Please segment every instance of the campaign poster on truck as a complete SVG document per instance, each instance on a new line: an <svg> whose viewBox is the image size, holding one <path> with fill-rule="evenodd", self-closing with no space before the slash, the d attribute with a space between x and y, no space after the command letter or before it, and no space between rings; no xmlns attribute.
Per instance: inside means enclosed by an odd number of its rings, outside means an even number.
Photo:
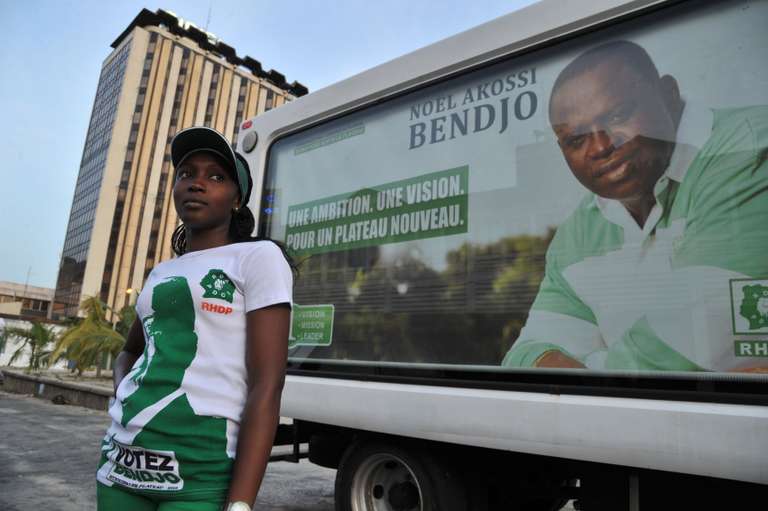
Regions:
<svg viewBox="0 0 768 511"><path fill-rule="evenodd" d="M283 241L302 265L294 299L300 307L321 307L304 339L292 338L291 357L384 363L480 366L503 371L541 367L633 372L768 372L768 127L768 86L768 70L764 64L768 41L764 35L768 6L754 3L753 8L706 11L655 25L623 25L620 33L608 30L575 44L536 51L445 80L278 140L270 150L262 219L268 235Z"/></svg>

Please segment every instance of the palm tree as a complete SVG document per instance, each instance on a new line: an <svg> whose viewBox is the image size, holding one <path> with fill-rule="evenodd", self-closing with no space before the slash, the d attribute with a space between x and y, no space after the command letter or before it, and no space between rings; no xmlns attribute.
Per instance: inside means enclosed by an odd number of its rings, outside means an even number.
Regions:
<svg viewBox="0 0 768 511"><path fill-rule="evenodd" d="M3 341L10 339L14 339L21 343L9 360L9 365L11 365L22 356L23 353L28 349L30 353L26 372L38 371L47 366L51 359L51 350L47 349L56 340L56 335L55 331L52 327L44 325L38 321L32 321L31 326L27 328L19 327L5 327L2 333Z"/></svg>
<svg viewBox="0 0 768 511"><path fill-rule="evenodd" d="M128 329L135 316L134 307L125 307L115 314L119 321L113 326L106 318L106 312L112 310L96 297L87 297L82 301L81 308L87 315L75 323L62 333L51 356L54 361L65 357L75 363L75 369L80 376L86 368L96 365L97 369L97 376L101 376L101 365L107 355L116 356L122 348Z"/></svg>
<svg viewBox="0 0 768 511"><path fill-rule="evenodd" d="M113 328L125 338L127 338L129 331L136 317L136 313L135 306L131 305L125 305L116 313L118 320Z"/></svg>

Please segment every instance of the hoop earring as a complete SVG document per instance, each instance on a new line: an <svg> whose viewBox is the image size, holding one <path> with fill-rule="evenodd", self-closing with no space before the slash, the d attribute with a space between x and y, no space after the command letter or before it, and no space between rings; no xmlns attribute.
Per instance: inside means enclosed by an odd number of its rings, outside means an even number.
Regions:
<svg viewBox="0 0 768 511"><path fill-rule="evenodd" d="M171 242L173 250L177 255L181 255L185 253L187 248L186 231L186 226L182 223L173 230Z"/></svg>

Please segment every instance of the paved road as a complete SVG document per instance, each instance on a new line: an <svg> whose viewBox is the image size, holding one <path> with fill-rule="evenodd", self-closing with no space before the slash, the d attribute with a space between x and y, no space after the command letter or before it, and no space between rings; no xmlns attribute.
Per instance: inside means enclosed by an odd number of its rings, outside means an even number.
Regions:
<svg viewBox="0 0 768 511"><path fill-rule="evenodd" d="M109 422L106 413L73 406L58 405L36 398L0 392L0 511L19 511L32 509L66 511L95 511L95 493L94 472L99 453L99 443ZM270 464L255 508L260 511L332 511L334 471L315 466L305 460L298 464L282 462Z"/></svg>

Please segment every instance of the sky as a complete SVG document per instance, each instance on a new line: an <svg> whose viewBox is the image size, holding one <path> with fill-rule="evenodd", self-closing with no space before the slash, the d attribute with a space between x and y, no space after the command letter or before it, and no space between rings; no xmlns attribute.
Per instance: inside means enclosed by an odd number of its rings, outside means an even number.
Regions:
<svg viewBox="0 0 768 511"><path fill-rule="evenodd" d="M535 0L397 0L338 0L322 1L223 0L101 1L89 0L0 0L0 32L4 41L0 49L0 151L3 156L0 166L0 280L54 288L60 257L90 114L102 63L112 50L110 45L142 8L169 10L216 35L243 56L248 55L260 61L266 70L273 68L285 75L288 83L297 80L313 91L392 59L533 3Z"/></svg>

